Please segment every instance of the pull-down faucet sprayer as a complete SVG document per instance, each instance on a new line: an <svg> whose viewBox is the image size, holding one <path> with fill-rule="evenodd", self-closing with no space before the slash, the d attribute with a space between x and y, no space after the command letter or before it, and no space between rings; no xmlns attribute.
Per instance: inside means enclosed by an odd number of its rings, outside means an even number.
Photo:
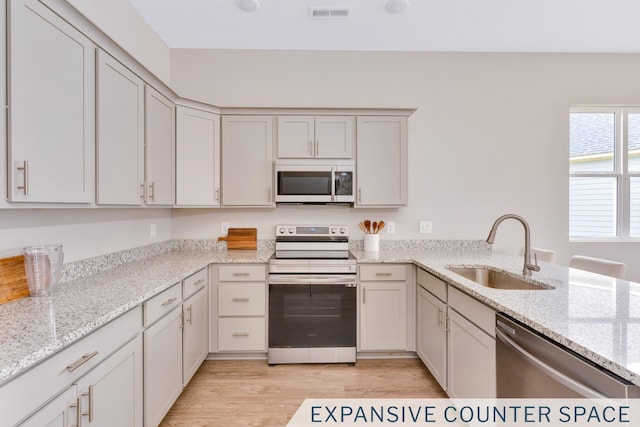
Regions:
<svg viewBox="0 0 640 427"><path fill-rule="evenodd" d="M530 276L532 271L540 271L540 268L537 264L537 256L534 255L535 263L531 264L530 230L529 226L525 219L518 215L514 214L505 214L496 219L486 240L486 242L493 245L498 226L506 219L514 219L518 221L523 225L525 233L524 254L524 260L523 275Z"/></svg>

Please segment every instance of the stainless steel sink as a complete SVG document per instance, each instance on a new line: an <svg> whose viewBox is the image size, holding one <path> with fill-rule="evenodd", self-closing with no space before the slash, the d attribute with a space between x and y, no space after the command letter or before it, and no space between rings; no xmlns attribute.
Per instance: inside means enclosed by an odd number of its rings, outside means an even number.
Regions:
<svg viewBox="0 0 640 427"><path fill-rule="evenodd" d="M539 284L524 280L518 277L495 269L490 267L446 267L449 271L462 276L483 286L490 288L508 290L538 290L553 289L553 287L541 283Z"/></svg>

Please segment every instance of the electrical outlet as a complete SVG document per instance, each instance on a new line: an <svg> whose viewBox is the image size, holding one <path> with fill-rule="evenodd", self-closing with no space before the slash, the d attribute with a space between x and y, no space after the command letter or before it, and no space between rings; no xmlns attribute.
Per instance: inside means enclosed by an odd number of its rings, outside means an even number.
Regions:
<svg viewBox="0 0 640 427"><path fill-rule="evenodd" d="M419 230L420 233L425 234L432 233L432 222L430 221L420 221Z"/></svg>
<svg viewBox="0 0 640 427"><path fill-rule="evenodd" d="M157 226L155 223L151 223L150 226L150 238L153 238L157 236Z"/></svg>
<svg viewBox="0 0 640 427"><path fill-rule="evenodd" d="M221 233L222 235L226 235L228 234L228 230L230 227L230 223L228 222L222 222L221 225Z"/></svg>
<svg viewBox="0 0 640 427"><path fill-rule="evenodd" d="M384 224L387 231L387 234L394 234L395 232L395 223L394 221L390 221Z"/></svg>

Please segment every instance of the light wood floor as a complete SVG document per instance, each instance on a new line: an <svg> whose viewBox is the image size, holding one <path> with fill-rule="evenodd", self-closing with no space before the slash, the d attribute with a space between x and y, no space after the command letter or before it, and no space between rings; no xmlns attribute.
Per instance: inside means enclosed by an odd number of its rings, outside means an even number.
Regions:
<svg viewBox="0 0 640 427"><path fill-rule="evenodd" d="M160 427L198 427L202 426L221 427L278 427L285 426L305 398L438 398L446 395L419 359L380 359L376 360L360 360L352 368L344 364L332 364L280 365L269 367L265 361L205 361L183 392L162 423Z"/></svg>

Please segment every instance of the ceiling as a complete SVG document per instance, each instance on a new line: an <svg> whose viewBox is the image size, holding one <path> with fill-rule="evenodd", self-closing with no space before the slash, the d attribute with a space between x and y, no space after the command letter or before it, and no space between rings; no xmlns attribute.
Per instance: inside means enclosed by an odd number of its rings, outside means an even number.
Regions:
<svg viewBox="0 0 640 427"><path fill-rule="evenodd" d="M171 48L260 49L393 51L510 52L640 52L640 25L636 22L640 12L640 0L411 0L408 8L403 13L393 14L385 12L386 0L259 0L259 6L255 12L245 12L238 7L237 0L129 0L150 25ZM349 18L329 18L309 19L309 7L331 8L346 7L350 9Z"/></svg>

